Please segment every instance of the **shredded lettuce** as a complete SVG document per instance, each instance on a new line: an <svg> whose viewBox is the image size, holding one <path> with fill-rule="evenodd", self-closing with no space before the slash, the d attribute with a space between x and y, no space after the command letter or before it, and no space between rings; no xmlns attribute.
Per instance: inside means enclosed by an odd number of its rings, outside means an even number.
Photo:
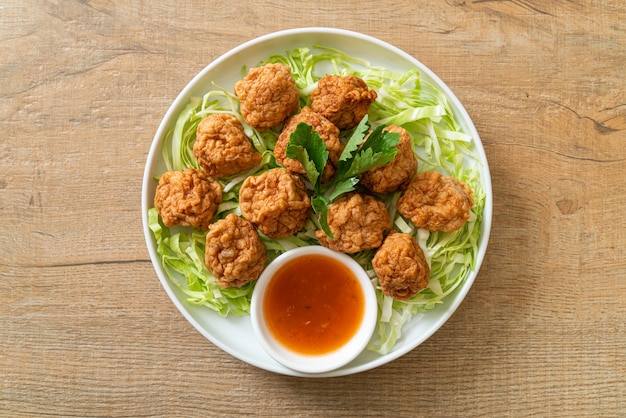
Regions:
<svg viewBox="0 0 626 418"><path fill-rule="evenodd" d="M316 88L318 80L327 73L358 76L379 94L370 108L368 119L373 129L392 124L400 125L410 133L419 163L419 171L436 170L465 182L473 190L475 203L469 221L459 230L452 232L431 232L418 228L398 213L395 207L401 192L378 196L384 201L389 211L394 229L414 236L422 249L431 268L429 286L407 301L399 301L383 295L371 263L375 250L370 250L351 255L368 273L377 291L379 307L379 323L368 348L381 354L389 353L403 336L403 329L409 321L416 322L428 311L440 304L465 281L476 264L485 197L480 178L480 163L474 151L474 139L462 130L445 95L421 77L417 69L401 73L372 65L367 61L326 46L316 45L309 48L304 47L271 56L257 65L282 62L290 67L300 93L300 106L310 105L310 93ZM224 316L248 314L254 282L240 288L221 289L203 262L206 232L183 227L167 228L161 222L155 208L149 211L149 225L154 235L161 264L168 277L186 295L188 303L209 307ZM278 166L272 152L280 131L279 127L259 132L245 122L240 114L238 99L224 88L215 85L202 97L192 97L187 107L181 112L173 129L167 134L162 156L167 170L181 170L187 167L199 167L192 151L197 125L203 117L213 113L229 113L239 120L255 148L263 154L262 163L242 175L219 180L223 187L223 203L219 205L215 218L223 218L229 213L240 214L238 193L244 178ZM318 245L314 232L321 227L318 219L312 217L301 232L293 236L276 240L260 234L270 261L289 249L306 245ZM338 192L352 188L353 184L337 185ZM312 163L309 172L322 172ZM293 148L293 152L304 153L304 149Z"/></svg>

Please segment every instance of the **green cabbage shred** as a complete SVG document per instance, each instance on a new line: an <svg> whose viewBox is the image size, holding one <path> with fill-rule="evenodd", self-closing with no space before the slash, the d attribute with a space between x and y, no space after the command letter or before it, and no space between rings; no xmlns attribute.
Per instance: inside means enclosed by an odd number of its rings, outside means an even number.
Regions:
<svg viewBox="0 0 626 418"><path fill-rule="evenodd" d="M472 137L462 131L444 94L420 78L417 69L401 73L372 65L368 62L332 48L316 45L311 48L299 48L269 57L258 65L280 62L290 67L300 93L300 106L310 105L309 95L315 88L319 79L327 73L359 76L378 93L378 99L371 105L368 117L372 127L394 124L400 125L410 133L419 163L419 171L436 170L465 182L473 190L475 203L469 221L459 230L452 232L429 232L416 227L396 212L395 204L401 193L380 196L389 210L394 229L413 235L421 246L431 267L430 285L408 301L399 301L383 295L371 263L374 249L351 255L367 271L377 291L379 307L379 323L368 348L381 354L389 353L401 338L404 325L413 318L418 319L437 305L445 302L445 298L461 285L476 266L485 195L481 186L480 169ZM207 307L222 315L248 315L254 282L239 288L221 288L204 263L206 231L185 227L168 228L163 225L155 208L149 209L149 226L154 236L160 261L167 276L186 296L187 303ZM280 133L279 128L258 132L245 122L239 112L238 100L232 93L214 84L213 89L201 97L192 97L165 138L162 157L167 170L182 170L188 167L200 168L192 150L197 126L204 116L214 113L227 113L237 117L254 147L264 155L260 164L242 175L219 180L224 189L223 198L215 216L218 220L230 213L240 214L238 192L245 177L278 167L271 151ZM287 250L306 245L319 245L314 233L320 227L318 219L310 219L303 230L293 236L274 240L260 233L270 261Z"/></svg>

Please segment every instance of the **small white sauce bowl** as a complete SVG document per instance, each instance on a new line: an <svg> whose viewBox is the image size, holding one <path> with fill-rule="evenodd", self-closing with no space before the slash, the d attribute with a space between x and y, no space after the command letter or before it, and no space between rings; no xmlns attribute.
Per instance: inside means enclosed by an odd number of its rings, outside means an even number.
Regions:
<svg viewBox="0 0 626 418"><path fill-rule="evenodd" d="M337 369L351 362L365 349L373 334L376 325L378 312L377 301L374 288L367 274L358 263L346 254L334 251L322 246L314 245L294 249L283 253L267 266L257 281L251 300L251 319L254 332L261 346L274 360L293 370L304 373L322 373ZM263 305L268 285L280 268L288 262L298 258L310 255L317 255L329 257L343 264L353 272L363 292L364 298L364 313L362 321L353 337L347 343L336 350L325 354L317 355L311 355L301 354L290 350L275 339L265 320Z"/></svg>

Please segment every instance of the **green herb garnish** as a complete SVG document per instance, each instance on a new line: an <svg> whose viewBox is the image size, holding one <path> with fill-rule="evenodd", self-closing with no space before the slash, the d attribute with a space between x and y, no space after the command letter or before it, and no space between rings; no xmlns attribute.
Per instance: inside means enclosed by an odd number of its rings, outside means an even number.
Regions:
<svg viewBox="0 0 626 418"><path fill-rule="evenodd" d="M370 124L366 115L352 133L339 159L335 174L329 182L323 184L321 179L329 154L323 141L317 133L310 126L303 122L298 125L290 137L290 141L286 149L286 156L298 160L304 168L305 174L313 187L312 206L314 212L318 214L320 227L333 240L334 238L327 221L328 211L328 205L341 196L355 190L359 180L359 175L369 170L386 164L393 160L397 152L396 146L399 142L399 133L383 131L384 126L380 125L369 134Z"/></svg>

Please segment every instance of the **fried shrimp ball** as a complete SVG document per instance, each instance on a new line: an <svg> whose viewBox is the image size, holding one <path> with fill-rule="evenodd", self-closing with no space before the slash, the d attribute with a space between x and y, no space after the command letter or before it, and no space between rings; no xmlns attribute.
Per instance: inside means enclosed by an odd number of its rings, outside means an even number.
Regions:
<svg viewBox="0 0 626 418"><path fill-rule="evenodd" d="M395 132L399 134L399 142L397 146L398 152L392 161L384 165L367 171L360 176L360 183L374 193L388 193L406 189L417 170L418 163L412 147L412 141L409 133L403 128L395 125L391 125L383 130L390 132Z"/></svg>
<svg viewBox="0 0 626 418"><path fill-rule="evenodd" d="M240 122L233 116L226 114L213 114L201 120L197 128L196 140L193 147L193 152L201 167L211 176L220 178L242 173L260 163L262 157L260 153L254 149L251 143L245 134Z"/></svg>
<svg viewBox="0 0 626 418"><path fill-rule="evenodd" d="M210 225L206 239L205 262L215 277L218 284L222 287L240 287L258 278L263 270L267 259L266 250L256 230L250 222L233 214L229 214L224 218Z"/></svg>
<svg viewBox="0 0 626 418"><path fill-rule="evenodd" d="M253 127L261 131L279 125L291 114L298 110L299 102L299 92L289 66L280 63L275 64L269 64L259 67L251 68L246 76L235 84L234 93L240 100L240 110L245 121Z"/></svg>
<svg viewBox="0 0 626 418"><path fill-rule="evenodd" d="M415 239L410 234L392 232L385 239L382 245L377 251L372 261L375 273L378 277L383 294L399 300L405 300L409 299L428 286L430 274L430 269L423 252Z"/></svg>
<svg viewBox="0 0 626 418"><path fill-rule="evenodd" d="M326 75L319 80L317 88L311 94L311 106L313 110L327 118L341 130L346 130L355 127L368 112L370 105L376 100L377 95L376 91L369 89L367 85L361 78L350 75L345 76L333 75Z"/></svg>
<svg viewBox="0 0 626 418"><path fill-rule="evenodd" d="M222 201L222 189L220 184L201 170L192 168L188 168L183 171L167 171L161 177L157 186L154 203L165 225L169 227L176 225L190 226L207 229L218 206Z"/></svg>
<svg viewBox="0 0 626 418"><path fill-rule="evenodd" d="M440 231L450 232L461 228L470 217L470 210L473 205L472 190L464 183L450 176L444 176L440 173L435 171L429 171L416 176L411 182L405 193L397 202L397 210L404 216L411 219L415 225L432 231Z"/></svg>
<svg viewBox="0 0 626 418"><path fill-rule="evenodd" d="M316 113L309 107L305 106L299 113L293 116L286 122L274 148L274 152L277 162L293 173L305 174L305 172L301 162L286 156L286 149L290 141L290 136L296 129L299 123L303 122L311 126L313 131L317 132L320 137L325 144L329 153L329 157L322 174L322 182L330 179L333 175L339 159L344 147L342 143L339 139L339 129L324 117Z"/></svg>
<svg viewBox="0 0 626 418"><path fill-rule="evenodd" d="M291 235L302 229L310 214L311 203L304 184L298 176L279 167L265 172L257 176L250 176L243 182L239 194L239 202L243 217L252 223L262 232L269 237L274 239Z"/></svg>
<svg viewBox="0 0 626 418"><path fill-rule="evenodd" d="M328 224L335 239L332 239L321 230L314 232L321 245L337 251L347 253L353 253L378 247L382 244L384 231L390 228L391 224L390 216L384 203L372 196L353 192L338 199L328 206Z"/></svg>

